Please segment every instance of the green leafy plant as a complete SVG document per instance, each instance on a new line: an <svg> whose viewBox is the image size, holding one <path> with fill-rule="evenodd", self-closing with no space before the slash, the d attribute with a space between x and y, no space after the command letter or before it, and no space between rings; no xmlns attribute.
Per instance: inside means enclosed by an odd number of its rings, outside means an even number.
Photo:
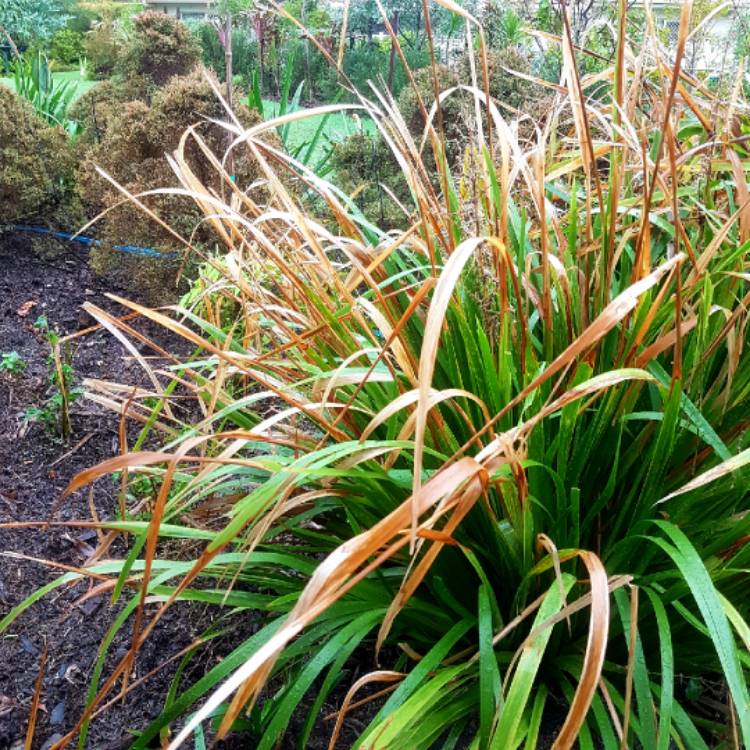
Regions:
<svg viewBox="0 0 750 750"><path fill-rule="evenodd" d="M42 423L49 432L59 434L66 440L70 434L70 407L83 393L83 388L73 386L75 375L71 362L71 352L68 346L61 346L61 336L49 326L46 316L38 316L33 327L44 335L50 347L50 352L47 361L50 372L48 377L49 391L42 406L26 408L25 421Z"/></svg>
<svg viewBox="0 0 750 750"><path fill-rule="evenodd" d="M27 362L23 359L19 353L15 351L8 352L4 352L0 354L0 372L4 372L16 377L21 375L27 366Z"/></svg>
<svg viewBox="0 0 750 750"><path fill-rule="evenodd" d="M27 45L47 40L51 37L60 29L64 27L68 18L64 11L64 4L59 0L3 0L0 10L0 28L13 39L17 45Z"/></svg>
<svg viewBox="0 0 750 750"><path fill-rule="evenodd" d="M81 58L84 54L84 38L82 33L69 28L63 28L54 35L51 40L49 46L49 53L53 60L67 66L77 66Z"/></svg>
<svg viewBox="0 0 750 750"><path fill-rule="evenodd" d="M329 733L334 748L344 720L374 688L377 702L358 728L354 748L537 748L542 732L555 734L555 748L703 748L750 743L747 570L750 556L747 402L750 386L747 249L750 245L744 143L724 132L737 102L704 101L701 85L675 67L642 67L620 37L607 100L587 103L571 37L562 35L565 90L525 147L514 124L486 99L486 57L479 48L478 114L462 158L449 161L437 105L418 143L388 96L360 102L394 152L411 195L409 227L389 233L366 219L343 190L303 170L327 213L287 190L275 171L299 169L257 139L250 142L273 191L268 207L234 194L226 203L192 177L182 143L173 155L175 170L226 246L185 306L165 312L120 300L127 309L191 343L192 357L173 357L168 376L140 360L154 390L134 398L127 386L91 384L91 395L145 425L130 451L74 478L68 493L116 470L159 483L146 519L135 512L103 525L132 536L128 558L97 564L90 572L124 607L97 656L87 710L60 746L84 740L91 717L132 670L138 651L175 600L216 604L228 619L260 613L257 630L189 687L174 681L161 714L131 745L145 749L157 736L177 749L194 732L245 730L259 750L272 750L294 722L300 748L316 733ZM105 673L108 645L133 614L132 649ZM89 305L93 316L131 337L130 324ZM705 705L694 681L704 676L722 686ZM193 421L178 409L186 385L199 404ZM185 539L184 554L168 555L159 540ZM5 616L0 631L35 600L33 596ZM55 580L46 592L86 575L75 571ZM340 709L327 723L321 708L334 698ZM680 49L689 30L689 5L681 19ZM218 157L212 163L225 184L232 182Z"/></svg>
<svg viewBox="0 0 750 750"><path fill-rule="evenodd" d="M77 126L75 122L67 118L67 113L76 94L77 84L73 81L55 82L47 57L40 51L30 54L15 59L13 69L13 75L16 92L22 97L31 103L37 113L48 123L62 127L71 135L75 135Z"/></svg>
<svg viewBox="0 0 750 750"><path fill-rule="evenodd" d="M83 45L85 55L89 62L90 69L95 76L105 78L112 75L117 65L120 51L125 41L125 34L122 28L122 24L113 19L105 19L94 24L92 29L85 34Z"/></svg>

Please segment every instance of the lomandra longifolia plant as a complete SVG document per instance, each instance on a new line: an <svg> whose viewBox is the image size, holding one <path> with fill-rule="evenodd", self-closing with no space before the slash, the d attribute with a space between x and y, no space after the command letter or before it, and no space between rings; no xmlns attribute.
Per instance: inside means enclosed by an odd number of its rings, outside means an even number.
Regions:
<svg viewBox="0 0 750 750"><path fill-rule="evenodd" d="M187 359L161 350L162 368L139 356L152 385L137 391L113 383L89 382L89 396L144 424L131 449L76 477L70 491L116 470L133 500L108 527L130 535L128 558L94 565L88 573L125 604L112 630L133 627L131 651L107 672L103 645L85 715L57 747L65 747L127 686L140 648L176 600L214 604L223 629L254 617L258 629L193 685L177 677L160 716L131 745L143 749L157 736L176 749L193 733L246 731L254 747L271 750L292 726L299 748L324 735L341 748L343 726L360 748L673 748L739 747L750 742L747 569L750 564L747 407L750 384L748 337L750 206L746 180L748 109L738 86L721 100L681 67L692 9L683 5L676 51L661 48L650 15L640 48L630 42L625 2L620 4L615 61L601 72L582 78L566 23L561 38L562 76L538 121L518 123L486 94L483 34L473 18L446 0L440 2L462 16L475 53L470 79L424 104L424 133L412 135L389 96L376 86L360 95L359 116L371 118L400 165L413 202L403 206L404 229L386 233L366 221L352 198L258 137L280 119L244 131L227 115L232 150L250 152L262 168L268 199L262 206L229 178L224 153L211 157L226 193L211 192L191 174L180 147L170 158L179 186L202 209L223 251L202 257L203 271L179 306L156 311L119 299L126 309L184 338L195 350ZM468 104L463 158L447 160L440 112L452 96ZM132 324L87 304L88 311L126 340L144 338ZM188 393L198 408L181 409Z"/></svg>

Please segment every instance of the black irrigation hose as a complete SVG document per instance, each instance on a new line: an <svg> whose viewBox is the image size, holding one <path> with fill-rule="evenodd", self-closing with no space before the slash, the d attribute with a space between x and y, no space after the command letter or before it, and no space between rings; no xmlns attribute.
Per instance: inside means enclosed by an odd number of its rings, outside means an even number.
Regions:
<svg viewBox="0 0 750 750"><path fill-rule="evenodd" d="M51 236L66 241L73 241L88 247L102 244L100 240L84 235L75 235L71 233L52 230L47 228L27 225L12 225L11 229L17 231ZM178 253L163 253L153 248L134 245L116 245L112 248L117 251L147 257L162 259L167 259L175 257Z"/></svg>

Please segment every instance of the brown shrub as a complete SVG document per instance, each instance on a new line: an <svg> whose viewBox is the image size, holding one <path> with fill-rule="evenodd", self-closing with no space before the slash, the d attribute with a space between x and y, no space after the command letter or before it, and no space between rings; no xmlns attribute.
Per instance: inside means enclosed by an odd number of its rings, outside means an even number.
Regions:
<svg viewBox="0 0 750 750"><path fill-rule="evenodd" d="M89 215L93 217L106 209L116 206L98 225L98 235L104 243L92 252L92 264L96 271L111 275L152 302L173 286L176 265L113 250L116 245L138 245L170 253L183 248L177 240L135 206L120 203L123 195L95 172L98 165L132 193L174 186L176 181L164 155L174 150L187 126L200 123L199 132L214 152L221 154L226 146L226 130L206 123L207 118L226 119L226 114L209 85L196 71L200 58L199 46L187 26L163 13L148 11L134 17L134 27L113 68L113 77L95 87L79 100L69 113L80 125L78 149L80 155L79 182ZM143 202L185 238L190 238L201 215L189 198L175 196L149 196ZM188 147L187 159L205 183L212 183L212 170L207 169L207 160L192 141ZM238 181L257 175L246 157L236 159L235 166ZM240 107L239 118L248 124L258 120L247 110ZM208 232L198 232L195 242L208 241Z"/></svg>
<svg viewBox="0 0 750 750"><path fill-rule="evenodd" d="M175 150L184 131L192 124L215 155L222 156L227 145L227 131L207 119L226 120L226 114L207 81L197 74L175 78L155 93L150 105L138 100L120 104L108 119L108 127L98 142L90 143L78 172L82 194L92 215L121 202L123 195L96 173L95 166L99 166L132 194L178 185L164 155ZM104 244L91 254L93 266L100 273L116 277L119 282L135 289L148 301L159 301L170 295L174 296L175 264L126 255L112 248L116 245L138 245L169 253L180 252L184 247L173 236L134 205L125 203L113 209L99 223L99 234ZM209 249L216 236L199 226L203 215L188 197L170 195L143 197L143 202L178 233L204 249ZM186 159L203 184L209 186L219 195L227 190L195 141L189 140L185 152ZM259 177L258 165L244 151L238 151L233 165L239 188L246 189ZM235 112L244 126L249 127L259 121L259 114L240 106ZM274 135L267 137L278 145Z"/></svg>
<svg viewBox="0 0 750 750"><path fill-rule="evenodd" d="M62 128L50 126L36 115L31 105L0 83L0 220L3 224L30 223L42 224L56 228L67 228L79 222L81 218L74 187L75 163L68 137Z"/></svg>
<svg viewBox="0 0 750 750"><path fill-rule="evenodd" d="M134 27L129 42L115 68L116 72L127 78L132 76L145 78L156 86L162 86L175 76L190 74L198 65L201 59L201 51L198 42L185 24L167 14L156 11L146 11L134 17Z"/></svg>
<svg viewBox="0 0 750 750"><path fill-rule="evenodd" d="M88 147L101 141L111 125L120 115L126 102L137 100L148 101L146 82L141 78L133 78L128 80L110 79L99 82L77 100L69 111L68 116L79 124L79 133L77 141L79 147Z"/></svg>

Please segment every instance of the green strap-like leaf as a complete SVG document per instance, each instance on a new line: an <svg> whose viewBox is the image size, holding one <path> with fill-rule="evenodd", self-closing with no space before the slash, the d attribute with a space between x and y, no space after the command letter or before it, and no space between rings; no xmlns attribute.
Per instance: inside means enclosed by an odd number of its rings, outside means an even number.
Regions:
<svg viewBox="0 0 750 750"><path fill-rule="evenodd" d="M497 730L492 739L490 746L492 750L511 750L517 746L521 739L518 731L523 717L528 707L528 703L540 664L552 633L552 626L546 626L540 630L525 644L503 705ZM559 611L563 605L562 593L567 594L575 582L575 577L569 574L562 574L561 583L555 580L546 594L538 611L532 626L532 633L551 617Z"/></svg>
<svg viewBox="0 0 750 750"><path fill-rule="evenodd" d="M709 632L715 648L736 709L744 745L750 747L750 698L746 681L743 675L732 632L718 593L704 564L697 552L685 534L677 527L667 521L654 521L656 525L670 538L672 545L660 538L648 537L665 551L677 566L690 589Z"/></svg>

